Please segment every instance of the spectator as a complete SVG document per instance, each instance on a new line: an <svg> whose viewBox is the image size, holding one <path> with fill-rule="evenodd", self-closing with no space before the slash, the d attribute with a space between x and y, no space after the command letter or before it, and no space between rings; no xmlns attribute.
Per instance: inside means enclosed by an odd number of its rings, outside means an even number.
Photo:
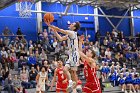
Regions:
<svg viewBox="0 0 140 93"><path fill-rule="evenodd" d="M35 57L37 62L39 62L40 58L39 52L38 49L35 51Z"/></svg>
<svg viewBox="0 0 140 93"><path fill-rule="evenodd" d="M40 71L40 65L36 65L36 70L38 74Z"/></svg>
<svg viewBox="0 0 140 93"><path fill-rule="evenodd" d="M108 44L108 40L106 36L105 39L103 40L103 44L106 48Z"/></svg>
<svg viewBox="0 0 140 93"><path fill-rule="evenodd" d="M105 56L111 56L111 52L109 48L107 48L105 52Z"/></svg>
<svg viewBox="0 0 140 93"><path fill-rule="evenodd" d="M13 35L13 33L8 29L10 28L6 27L5 28L3 31L2 35L4 36ZM4 43L7 47L10 41L9 37L4 37Z"/></svg>
<svg viewBox="0 0 140 93"><path fill-rule="evenodd" d="M52 71L50 67L50 65L48 65L48 67L46 71L48 72L48 80L51 81L53 77L52 75Z"/></svg>
<svg viewBox="0 0 140 93"><path fill-rule="evenodd" d="M12 89L13 91L12 86L12 77L10 73L6 79L5 78L4 86L4 90L6 90L7 91L8 89L8 93L12 93Z"/></svg>
<svg viewBox="0 0 140 93"><path fill-rule="evenodd" d="M114 28L112 32L115 38L117 38L118 34L116 30Z"/></svg>
<svg viewBox="0 0 140 93"><path fill-rule="evenodd" d="M20 50L20 56L27 56L27 51L24 45L21 45Z"/></svg>
<svg viewBox="0 0 140 93"><path fill-rule="evenodd" d="M33 41L31 39L29 42L29 47L33 47Z"/></svg>
<svg viewBox="0 0 140 93"><path fill-rule="evenodd" d="M93 48L94 51L99 58L100 51L99 53L99 49L97 45L94 45Z"/></svg>
<svg viewBox="0 0 140 93"><path fill-rule="evenodd" d="M0 62L0 86L2 83L2 73L3 67L2 69L2 64Z"/></svg>
<svg viewBox="0 0 140 93"><path fill-rule="evenodd" d="M9 74L9 70L8 66L5 66L5 67L2 72L2 77L4 81L7 77L8 79Z"/></svg>
<svg viewBox="0 0 140 93"><path fill-rule="evenodd" d="M123 67L123 63L126 63L126 58L122 55L124 54L121 54L119 60L120 66Z"/></svg>
<svg viewBox="0 0 140 93"><path fill-rule="evenodd" d="M49 37L48 36L47 29L44 29L43 36L45 38Z"/></svg>
<svg viewBox="0 0 140 93"><path fill-rule="evenodd" d="M7 52L4 47L2 47L1 54L2 55L6 58L8 58L8 56Z"/></svg>
<svg viewBox="0 0 140 93"><path fill-rule="evenodd" d="M29 73L29 82L30 82L32 87L35 88L36 86L36 79L37 73L34 67L31 67L31 71Z"/></svg>
<svg viewBox="0 0 140 93"><path fill-rule="evenodd" d="M23 35L23 34L20 28L19 27L16 33L18 35ZM22 36L18 36L18 37L21 41L22 37Z"/></svg>
<svg viewBox="0 0 140 93"><path fill-rule="evenodd" d="M99 41L100 37L100 31L98 29L97 32L95 34L95 40L98 41Z"/></svg>
<svg viewBox="0 0 140 93"><path fill-rule="evenodd" d="M37 46L39 54L42 53L42 48L41 44L38 44Z"/></svg>
<svg viewBox="0 0 140 93"><path fill-rule="evenodd" d="M28 88L30 88L30 83L28 81L29 76L25 69L23 69L20 74L21 82L22 86L27 89Z"/></svg>
<svg viewBox="0 0 140 93"><path fill-rule="evenodd" d="M57 40L58 39L54 38L53 47L56 48L57 44Z"/></svg>
<svg viewBox="0 0 140 93"><path fill-rule="evenodd" d="M33 54L30 54L29 58L28 56L28 63L29 67L34 66L38 63L37 62L36 57L33 56Z"/></svg>
<svg viewBox="0 0 140 93"><path fill-rule="evenodd" d="M27 64L24 58L22 57L24 56L20 56L20 59L18 61L18 69L21 70L23 66L25 66Z"/></svg>
<svg viewBox="0 0 140 93"><path fill-rule="evenodd" d="M0 50L3 46L4 48L4 42L2 38L0 38Z"/></svg>
<svg viewBox="0 0 140 93"><path fill-rule="evenodd" d="M101 49L100 58L102 61L105 59L105 53L103 49Z"/></svg>
<svg viewBox="0 0 140 93"><path fill-rule="evenodd" d="M46 56L45 52L43 48L42 51L40 54L41 61L46 60L47 60L47 54Z"/></svg>
<svg viewBox="0 0 140 93"><path fill-rule="evenodd" d="M110 36L111 36L109 32L107 31L106 35L108 39Z"/></svg>
<svg viewBox="0 0 140 93"><path fill-rule="evenodd" d="M23 91L23 89L21 85L21 81L19 80L17 75L15 75L13 81L12 80L13 86L13 88L15 92L22 93Z"/></svg>

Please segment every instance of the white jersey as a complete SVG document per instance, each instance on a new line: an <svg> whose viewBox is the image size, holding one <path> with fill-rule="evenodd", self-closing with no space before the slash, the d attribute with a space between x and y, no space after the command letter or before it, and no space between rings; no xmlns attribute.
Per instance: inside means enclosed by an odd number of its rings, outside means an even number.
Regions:
<svg viewBox="0 0 140 93"><path fill-rule="evenodd" d="M72 31L68 31L73 35L68 35L68 47L70 52L74 51L78 51L78 41L77 32Z"/></svg>
<svg viewBox="0 0 140 93"><path fill-rule="evenodd" d="M45 85L47 75L46 71L44 74L41 72L39 72L39 76L40 75L38 84L41 85Z"/></svg>
<svg viewBox="0 0 140 93"><path fill-rule="evenodd" d="M67 32L71 34L69 35L68 36L68 40L67 41L69 50L68 54L69 52L69 57L68 62L69 62L71 66L75 66L78 65L79 61L79 51L78 53L79 50L78 45L78 41L77 32L71 31L69 31Z"/></svg>

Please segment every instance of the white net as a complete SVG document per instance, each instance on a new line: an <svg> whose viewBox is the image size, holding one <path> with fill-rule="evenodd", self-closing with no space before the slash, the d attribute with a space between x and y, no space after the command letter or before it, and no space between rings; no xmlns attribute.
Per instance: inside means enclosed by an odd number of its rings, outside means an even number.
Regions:
<svg viewBox="0 0 140 93"><path fill-rule="evenodd" d="M31 9L34 3L30 1L26 0L28 1L25 0L23 1L18 2L16 6L16 10L19 11L19 16L22 17L31 17L32 16Z"/></svg>

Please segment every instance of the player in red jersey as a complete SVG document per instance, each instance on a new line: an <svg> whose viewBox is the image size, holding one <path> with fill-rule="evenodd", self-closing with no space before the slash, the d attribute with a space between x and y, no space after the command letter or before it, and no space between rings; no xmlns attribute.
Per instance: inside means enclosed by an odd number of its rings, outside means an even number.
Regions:
<svg viewBox="0 0 140 93"><path fill-rule="evenodd" d="M58 66L55 70L54 75L51 86L51 90L53 86L55 81L56 81L56 75L58 78L56 85L56 93L60 93L60 91L64 91L62 92L67 93L68 80L66 75L64 74L63 69L64 71L63 63L62 59L59 59L57 65Z"/></svg>
<svg viewBox="0 0 140 93"><path fill-rule="evenodd" d="M86 93L101 93L101 90L99 80L96 75L96 62L95 58L96 54L95 53L92 49L88 49L86 52L86 56L82 51L82 43L84 39L82 35L81 38L79 40L79 53L83 62L84 62L84 74L86 79L86 83L84 87L83 88L83 92Z"/></svg>

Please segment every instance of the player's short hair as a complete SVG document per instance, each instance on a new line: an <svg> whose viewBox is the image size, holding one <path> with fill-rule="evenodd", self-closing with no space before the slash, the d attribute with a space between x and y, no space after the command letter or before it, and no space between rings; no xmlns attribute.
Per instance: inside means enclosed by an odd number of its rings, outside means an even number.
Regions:
<svg viewBox="0 0 140 93"><path fill-rule="evenodd" d="M80 23L79 22L75 22L76 24L75 23L75 27L74 31L78 31L80 28Z"/></svg>

